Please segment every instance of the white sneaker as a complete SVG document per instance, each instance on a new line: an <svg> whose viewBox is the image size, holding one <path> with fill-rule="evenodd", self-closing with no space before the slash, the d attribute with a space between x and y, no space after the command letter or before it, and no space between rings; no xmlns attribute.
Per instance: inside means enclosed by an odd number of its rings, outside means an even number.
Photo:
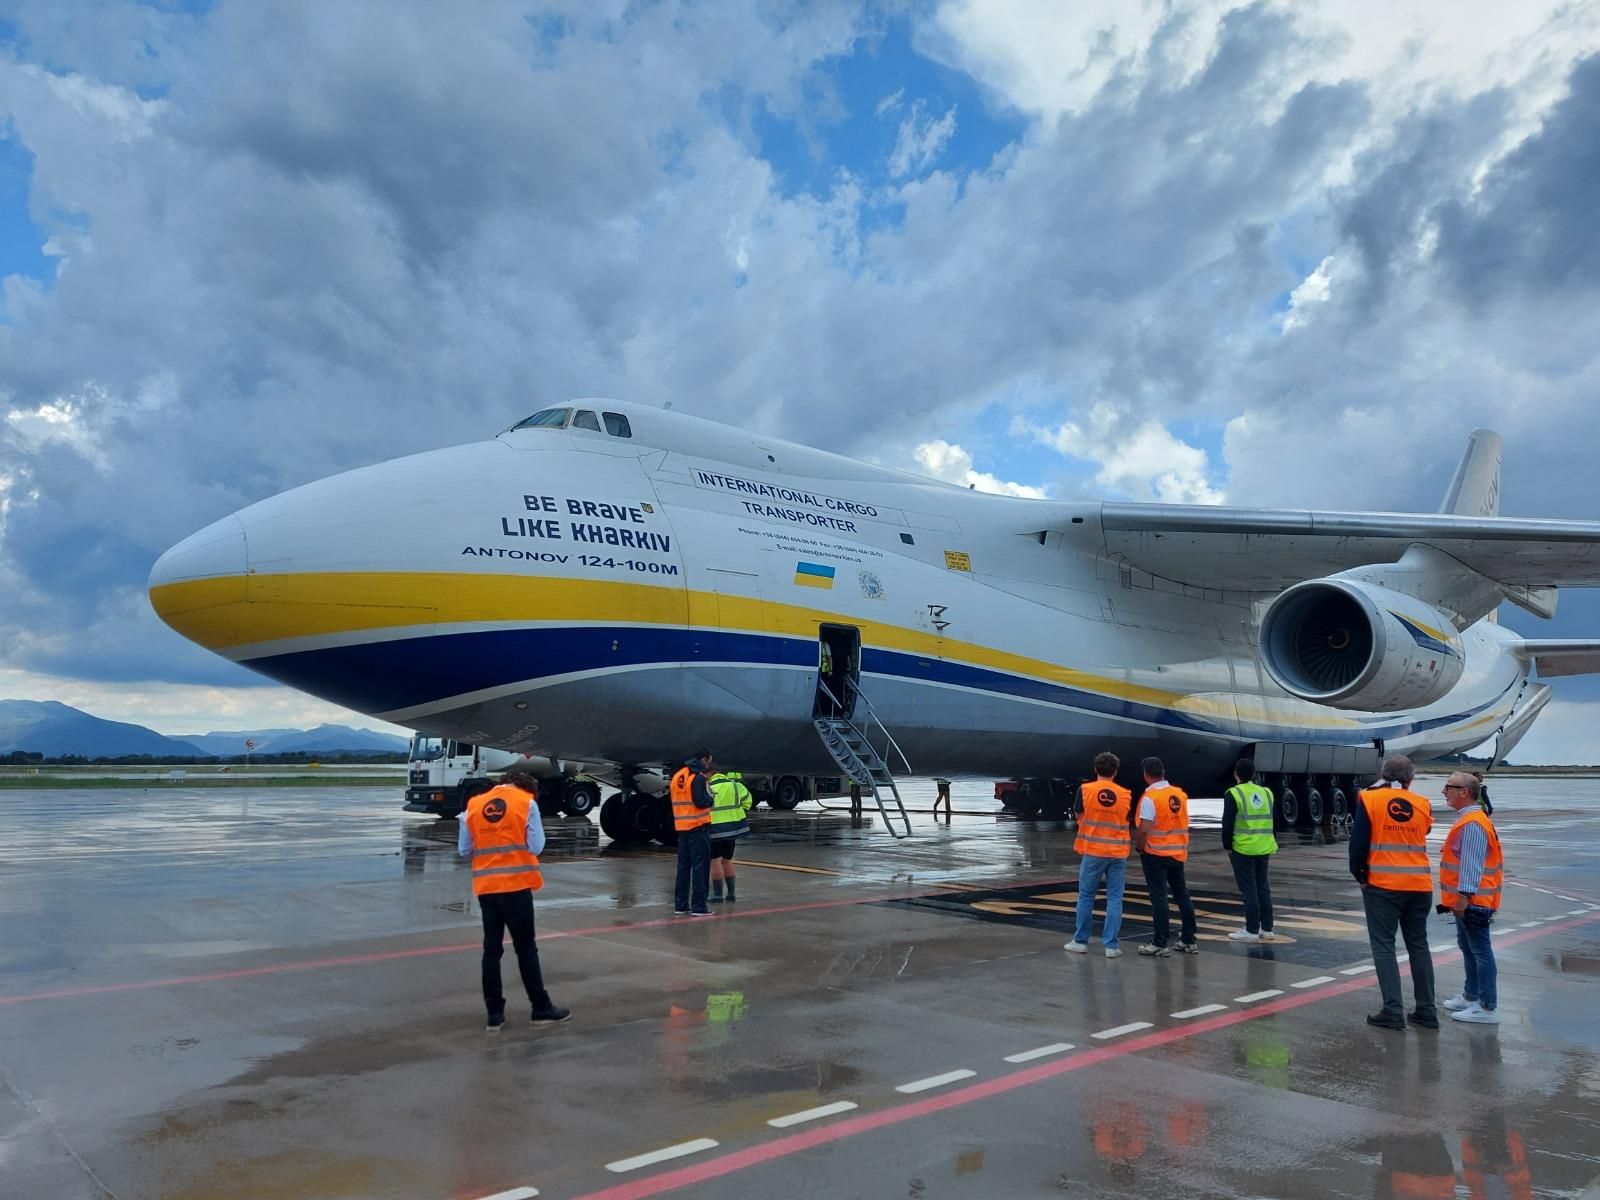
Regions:
<svg viewBox="0 0 1600 1200"><path fill-rule="evenodd" d="M1273 931L1263 929L1259 935L1259 941L1266 942L1274 941L1276 936Z"/></svg>
<svg viewBox="0 0 1600 1200"><path fill-rule="evenodd" d="M1087 954L1088 950L1087 944L1074 940L1065 943L1063 947L1067 952L1077 954Z"/></svg>
<svg viewBox="0 0 1600 1200"><path fill-rule="evenodd" d="M1463 1011L1477 1005L1476 1001L1467 999L1463 994L1458 994L1442 1002L1441 1007L1453 1013Z"/></svg>
<svg viewBox="0 0 1600 1200"><path fill-rule="evenodd" d="M1105 957L1109 959L1120 958L1124 952L1119 948L1109 948L1105 950Z"/></svg>
<svg viewBox="0 0 1600 1200"><path fill-rule="evenodd" d="M1246 929L1241 929L1230 932L1228 935L1229 940L1240 942L1248 942L1253 943L1263 940L1263 936L1258 933L1254 933L1250 932Z"/></svg>
<svg viewBox="0 0 1600 1200"><path fill-rule="evenodd" d="M1451 1012L1451 1019L1459 1022L1493 1025L1499 1025L1500 1017L1496 1011L1483 1009L1476 1001L1468 1008L1458 1011Z"/></svg>

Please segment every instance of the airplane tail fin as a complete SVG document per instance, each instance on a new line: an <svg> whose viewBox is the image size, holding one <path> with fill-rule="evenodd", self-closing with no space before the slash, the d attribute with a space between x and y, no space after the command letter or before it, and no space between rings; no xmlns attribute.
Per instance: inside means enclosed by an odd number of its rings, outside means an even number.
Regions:
<svg viewBox="0 0 1600 1200"><path fill-rule="evenodd" d="M1466 450L1457 468L1439 511L1443 514L1482 517L1498 517L1500 505L1500 483L1503 446L1501 437L1495 432L1485 429L1476 429L1470 436Z"/></svg>

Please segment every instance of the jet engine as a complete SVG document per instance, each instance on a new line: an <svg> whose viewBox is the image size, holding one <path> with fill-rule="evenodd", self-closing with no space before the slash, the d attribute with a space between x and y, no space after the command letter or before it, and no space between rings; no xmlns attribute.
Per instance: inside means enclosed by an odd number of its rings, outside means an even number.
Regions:
<svg viewBox="0 0 1600 1200"><path fill-rule="evenodd" d="M1425 706L1443 697L1460 678L1464 665L1463 645L1451 620L1430 605L1408 595L1353 579L1331 577L1299 583L1285 590L1270 605L1261 622L1260 641L1263 663L1274 682L1298 698L1339 708L1386 712Z"/></svg>

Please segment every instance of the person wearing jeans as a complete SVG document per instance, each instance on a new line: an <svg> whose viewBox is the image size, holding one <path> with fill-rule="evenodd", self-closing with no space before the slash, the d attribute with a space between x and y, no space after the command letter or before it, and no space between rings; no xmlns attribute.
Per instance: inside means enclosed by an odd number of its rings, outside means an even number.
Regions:
<svg viewBox="0 0 1600 1200"><path fill-rule="evenodd" d="M1269 858L1279 849L1274 835L1273 795L1255 781L1255 766L1252 759L1243 756L1234 765L1235 785L1225 793L1222 818L1222 839L1229 856L1244 909L1245 927L1228 934L1231 940L1241 942L1272 941L1274 920L1268 873Z"/></svg>
<svg viewBox="0 0 1600 1200"><path fill-rule="evenodd" d="M1444 797L1458 817L1442 846L1440 864L1441 910L1454 913L1458 945L1461 949L1465 979L1462 993L1442 1003L1455 1022L1497 1025L1497 969L1491 941L1491 923L1499 907L1503 882L1503 855L1497 832L1481 803L1480 782L1469 772L1456 772L1444 785Z"/></svg>
<svg viewBox="0 0 1600 1200"><path fill-rule="evenodd" d="M1073 849L1081 856L1074 938L1063 946L1068 953L1087 954L1091 935L1095 899L1102 883L1106 891L1106 915L1101 937L1106 958L1120 958L1119 934L1123 908L1126 862L1132 843L1130 824L1132 793L1115 781L1121 763L1115 754L1103 751L1094 761L1096 780L1080 785L1079 828Z"/></svg>

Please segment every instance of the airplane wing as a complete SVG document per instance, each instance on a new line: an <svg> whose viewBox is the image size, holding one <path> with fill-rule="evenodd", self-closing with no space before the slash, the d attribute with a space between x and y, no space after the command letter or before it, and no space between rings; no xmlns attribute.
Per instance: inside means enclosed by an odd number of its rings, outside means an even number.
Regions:
<svg viewBox="0 0 1600 1200"><path fill-rule="evenodd" d="M1408 546L1419 543L1431 546L1510 590L1600 586L1600 522L1455 515L1260 509L1105 501L1099 508L1105 555L1154 576L1200 588L1274 592L1301 581L1364 565L1397 561Z"/></svg>
<svg viewBox="0 0 1600 1200"><path fill-rule="evenodd" d="M1514 650L1520 656L1532 662L1536 668L1540 679L1585 674L1600 673L1600 640L1526 640Z"/></svg>

